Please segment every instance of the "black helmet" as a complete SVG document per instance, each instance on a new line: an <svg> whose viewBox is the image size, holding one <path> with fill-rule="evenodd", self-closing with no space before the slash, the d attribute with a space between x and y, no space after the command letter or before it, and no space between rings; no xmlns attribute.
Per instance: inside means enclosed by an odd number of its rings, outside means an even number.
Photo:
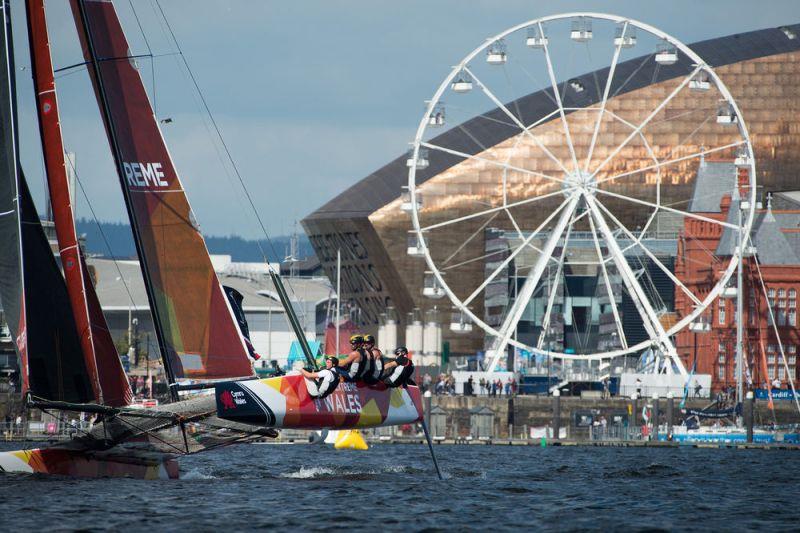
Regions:
<svg viewBox="0 0 800 533"><path fill-rule="evenodd" d="M407 355L408 351L406 347L402 346L397 348L396 348L395 352L394 350L395 355L400 356Z"/></svg>
<svg viewBox="0 0 800 533"><path fill-rule="evenodd" d="M373 335L369 334L363 336L364 343L369 344L375 344L375 338Z"/></svg>
<svg viewBox="0 0 800 533"><path fill-rule="evenodd" d="M364 341L364 337L359 334L355 334L350 337L350 344L362 344Z"/></svg>
<svg viewBox="0 0 800 533"><path fill-rule="evenodd" d="M338 357L330 356L326 358L328 359L326 360L330 360L333 367L337 367L339 363Z"/></svg>

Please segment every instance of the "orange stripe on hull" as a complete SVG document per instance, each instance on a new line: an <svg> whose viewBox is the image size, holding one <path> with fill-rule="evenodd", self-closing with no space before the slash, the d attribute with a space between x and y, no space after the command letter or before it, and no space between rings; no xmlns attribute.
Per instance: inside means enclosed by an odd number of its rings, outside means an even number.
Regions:
<svg viewBox="0 0 800 533"><path fill-rule="evenodd" d="M0 470L7 472L22 473L35 473L87 478L124 477L139 479L177 479L180 475L177 461L171 456L155 454L151 456L113 454L106 452L80 452L54 448L44 448L0 453Z"/></svg>

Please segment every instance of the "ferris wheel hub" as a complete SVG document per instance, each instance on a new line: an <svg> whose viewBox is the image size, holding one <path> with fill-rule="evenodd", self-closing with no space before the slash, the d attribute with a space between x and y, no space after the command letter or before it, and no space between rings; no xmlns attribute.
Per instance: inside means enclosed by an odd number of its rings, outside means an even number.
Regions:
<svg viewBox="0 0 800 533"><path fill-rule="evenodd" d="M567 175L562 185L563 194L568 197L572 192L572 191L577 189L582 195L595 196L598 182L596 176L591 173L578 170Z"/></svg>

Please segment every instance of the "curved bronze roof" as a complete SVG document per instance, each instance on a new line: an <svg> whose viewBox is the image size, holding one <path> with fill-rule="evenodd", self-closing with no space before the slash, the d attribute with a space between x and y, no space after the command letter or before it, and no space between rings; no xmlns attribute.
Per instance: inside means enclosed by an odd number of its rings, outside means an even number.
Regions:
<svg viewBox="0 0 800 533"><path fill-rule="evenodd" d="M395 159L358 182L309 215L305 220L367 217L376 210L399 197L402 188L407 182L406 155ZM770 28L696 42L689 46L711 66L716 67L767 56L800 50L800 38L790 39L780 28ZM475 117L437 136L433 142L438 145L471 154L479 153L486 147L493 146L519 133L519 129L502 123L506 116L500 108ZM681 54L679 61L672 66L656 65L651 59L652 53L618 64L612 85L612 92L619 95L686 74L690 60ZM507 104L508 109L519 109L521 123L530 124L541 119L555 110L556 106L547 93L548 89L532 93ZM563 101L564 107L587 107L601 100L602 95L597 93L595 78L606 80L609 71L608 67L576 77L587 89L581 92L563 91L565 80L560 85L565 96ZM436 151L429 153L429 167L417 171L418 184L422 183L460 162L463 158ZM781 27L791 29L796 35L800 35L800 24ZM360 202L353 202L353 198L359 198Z"/></svg>

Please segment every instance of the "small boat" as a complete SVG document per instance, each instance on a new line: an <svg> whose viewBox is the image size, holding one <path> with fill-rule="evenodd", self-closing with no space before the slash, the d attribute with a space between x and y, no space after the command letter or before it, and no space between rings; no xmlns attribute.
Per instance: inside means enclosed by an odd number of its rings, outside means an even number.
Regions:
<svg viewBox="0 0 800 533"><path fill-rule="evenodd" d="M367 385L362 382L343 382L329 395L321 399L311 397L307 390L304 377L300 375L287 375L259 380L220 383L215 386L215 394L217 401L217 416L221 419L273 428L310 429L336 429L363 428L406 424L423 421L421 394L417 386L390 388L381 383L374 385Z"/></svg>

